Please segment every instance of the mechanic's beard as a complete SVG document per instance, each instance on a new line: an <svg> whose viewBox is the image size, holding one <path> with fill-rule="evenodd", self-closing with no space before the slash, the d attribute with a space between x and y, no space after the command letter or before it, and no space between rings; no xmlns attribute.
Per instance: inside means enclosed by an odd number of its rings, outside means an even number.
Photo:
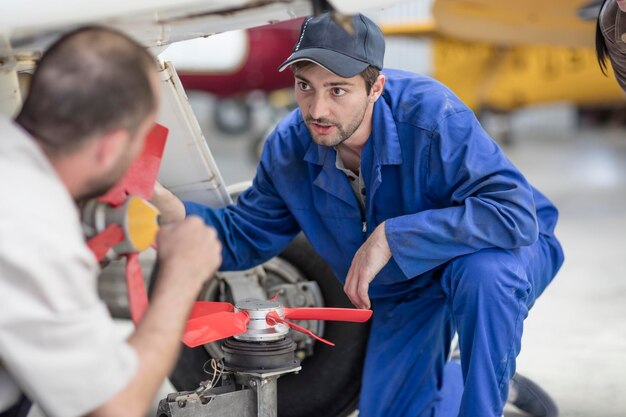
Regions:
<svg viewBox="0 0 626 417"><path fill-rule="evenodd" d="M332 147L332 146L336 146L342 143L346 140L350 138L359 127L364 119L367 107L364 107L362 113L350 122L350 124L345 128L337 122L326 118L315 119L309 116L305 118L307 128L314 142L320 145ZM328 143L321 143L315 132L312 129L309 124L313 122L325 125L331 125L336 127L337 131L337 135Z"/></svg>
<svg viewBox="0 0 626 417"><path fill-rule="evenodd" d="M132 162L131 158L126 157L122 160L107 173L98 178L93 179L88 182L84 188L84 190L76 199L77 203L82 203L91 199L99 197L111 190L124 176L129 167Z"/></svg>

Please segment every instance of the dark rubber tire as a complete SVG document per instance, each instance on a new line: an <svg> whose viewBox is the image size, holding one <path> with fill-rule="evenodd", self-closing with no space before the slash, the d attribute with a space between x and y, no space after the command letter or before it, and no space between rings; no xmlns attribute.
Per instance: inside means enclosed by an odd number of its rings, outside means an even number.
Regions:
<svg viewBox="0 0 626 417"><path fill-rule="evenodd" d="M558 417L559 413L558 408L555 402L546 391L533 381L516 372L511 380L510 384L512 388L516 389L518 393L516 399L510 403L520 410L534 417Z"/></svg>
<svg viewBox="0 0 626 417"><path fill-rule="evenodd" d="M325 325L323 337L335 343L335 347L316 342L313 356L306 358L302 363L302 370L297 374L289 374L281 377L278 382L278 417L344 417L356 410L361 383L361 377L369 328L368 324L332 322L328 321ZM314 251L304 236L300 235L278 256L297 268L308 280L316 281L322 293L325 305L331 307L353 307L331 269ZM203 346L192 349L183 347L178 364L169 378L177 390L191 390L197 388L199 382L207 379L208 375L202 371L204 363L211 358Z"/></svg>

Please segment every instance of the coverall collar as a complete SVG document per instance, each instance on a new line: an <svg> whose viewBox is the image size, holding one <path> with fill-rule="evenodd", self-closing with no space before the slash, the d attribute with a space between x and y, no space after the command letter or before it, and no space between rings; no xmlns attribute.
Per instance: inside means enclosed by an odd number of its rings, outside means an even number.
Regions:
<svg viewBox="0 0 626 417"><path fill-rule="evenodd" d="M391 110L385 101L381 98L376 102L372 116L373 127L372 132L361 153L361 172L368 191L367 202L371 202L382 181L381 170L381 165L397 165L402 163L402 157L397 128ZM334 148L316 144L311 140L309 147L304 157L305 162L323 166L314 181L314 185L358 209L358 203L348 180L345 175L337 175L341 172L335 167L336 153ZM365 206L370 207L367 212L371 211L371 203Z"/></svg>

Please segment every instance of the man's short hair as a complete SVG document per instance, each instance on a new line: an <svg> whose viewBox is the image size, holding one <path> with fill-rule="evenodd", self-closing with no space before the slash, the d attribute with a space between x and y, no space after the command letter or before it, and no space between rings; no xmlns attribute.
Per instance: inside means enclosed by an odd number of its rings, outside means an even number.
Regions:
<svg viewBox="0 0 626 417"><path fill-rule="evenodd" d="M373 66L369 66L364 70L358 74L364 79L366 87L366 92L369 96L372 87L378 77L380 73L379 69ZM309 67L317 64L311 61L306 61L302 60L294 63L290 66L294 74L304 70Z"/></svg>
<svg viewBox="0 0 626 417"><path fill-rule="evenodd" d="M78 29L63 36L44 53L33 76L28 94L16 121L34 137L49 153L56 154L71 152L96 135L123 128L133 134L143 121L157 107L156 99L149 73L157 68L154 58L139 44L122 33L106 28L93 26Z"/></svg>

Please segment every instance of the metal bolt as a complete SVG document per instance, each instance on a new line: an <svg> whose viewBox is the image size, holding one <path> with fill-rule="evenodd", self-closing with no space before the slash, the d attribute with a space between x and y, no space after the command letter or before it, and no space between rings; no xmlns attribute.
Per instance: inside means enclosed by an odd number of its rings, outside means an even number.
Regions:
<svg viewBox="0 0 626 417"><path fill-rule="evenodd" d="M301 306L305 305L306 301L306 297L304 295L300 294L298 294L295 301L296 301L296 305Z"/></svg>

